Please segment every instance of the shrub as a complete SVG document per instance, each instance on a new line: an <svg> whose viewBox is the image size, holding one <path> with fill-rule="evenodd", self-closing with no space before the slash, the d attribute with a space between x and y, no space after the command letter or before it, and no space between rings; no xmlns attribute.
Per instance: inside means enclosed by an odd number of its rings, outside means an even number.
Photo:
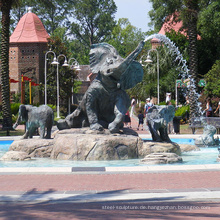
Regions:
<svg viewBox="0 0 220 220"><path fill-rule="evenodd" d="M182 117L182 119L186 117L187 117L187 115L189 112L189 105L185 105L185 106L180 107L176 110L175 115L175 116L179 117L177 116Z"/></svg>
<svg viewBox="0 0 220 220"><path fill-rule="evenodd" d="M19 110L19 106L22 104L20 103L11 103L11 109L12 115L17 115L17 114Z"/></svg>

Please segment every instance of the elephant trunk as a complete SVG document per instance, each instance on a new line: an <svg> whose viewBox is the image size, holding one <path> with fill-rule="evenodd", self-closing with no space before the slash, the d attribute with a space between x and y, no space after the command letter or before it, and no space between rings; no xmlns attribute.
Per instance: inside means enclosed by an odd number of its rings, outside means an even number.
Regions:
<svg viewBox="0 0 220 220"><path fill-rule="evenodd" d="M14 125L13 124L13 129L16 129L19 124L19 122L21 118L21 116L19 115Z"/></svg>
<svg viewBox="0 0 220 220"><path fill-rule="evenodd" d="M119 67L120 68L122 68L122 66L127 69L129 66L137 57L141 52L144 46L145 42L143 41L141 41L135 50L126 57L124 61Z"/></svg>

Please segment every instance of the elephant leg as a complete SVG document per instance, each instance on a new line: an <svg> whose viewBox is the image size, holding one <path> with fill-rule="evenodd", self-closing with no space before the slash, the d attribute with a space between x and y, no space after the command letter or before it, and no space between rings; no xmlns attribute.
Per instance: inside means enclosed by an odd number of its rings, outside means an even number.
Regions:
<svg viewBox="0 0 220 220"><path fill-rule="evenodd" d="M51 134L52 126L48 126L47 129L47 133L45 137L46 139L50 139L51 138Z"/></svg>
<svg viewBox="0 0 220 220"><path fill-rule="evenodd" d="M87 94L86 111L88 119L88 121L90 125L90 129L93 130L97 130L102 131L104 129L102 125L100 123L99 125L98 118L98 110L96 96L97 96L94 92L94 95L92 92Z"/></svg>
<svg viewBox="0 0 220 220"><path fill-rule="evenodd" d="M28 131L29 135L28 134L29 138L33 138L33 134L35 133L36 129L36 127L32 126L30 126Z"/></svg>
<svg viewBox="0 0 220 220"><path fill-rule="evenodd" d="M27 139L29 135L29 131L27 129L24 135L23 135L21 139Z"/></svg>
<svg viewBox="0 0 220 220"><path fill-rule="evenodd" d="M128 100L126 95L124 99L123 96L119 96L119 98L117 100L114 110L115 117L114 121L109 124L108 128L112 134L113 133L119 132L119 129L122 127L125 115L127 111L128 107ZM130 100L129 103L130 105Z"/></svg>
<svg viewBox="0 0 220 220"><path fill-rule="evenodd" d="M169 137L168 134L167 130L167 126L164 126L160 128L159 133L160 131L160 136L162 140L162 141L169 142L169 143L172 142Z"/></svg>
<svg viewBox="0 0 220 220"><path fill-rule="evenodd" d="M161 142L162 140L160 136L157 131L158 123L156 127L154 122L153 124L149 119L148 123L148 127L150 132L152 136L153 141Z"/></svg>
<svg viewBox="0 0 220 220"><path fill-rule="evenodd" d="M40 126L40 137L42 140L45 136L45 126Z"/></svg>
<svg viewBox="0 0 220 220"><path fill-rule="evenodd" d="M64 119L60 119L57 123L57 126L59 130L74 128L78 128L82 127L82 124L81 117L80 117L82 113L80 109L76 109L74 112L69 115Z"/></svg>
<svg viewBox="0 0 220 220"><path fill-rule="evenodd" d="M30 123L26 122L25 127L25 133L22 137L21 139L27 139L29 136L29 124Z"/></svg>
<svg viewBox="0 0 220 220"><path fill-rule="evenodd" d="M109 129L111 133L115 133L120 131L119 130L121 127L121 125L124 120L124 114L123 114L116 110L115 113L116 113L116 117L114 121L113 122L109 124L108 129Z"/></svg>

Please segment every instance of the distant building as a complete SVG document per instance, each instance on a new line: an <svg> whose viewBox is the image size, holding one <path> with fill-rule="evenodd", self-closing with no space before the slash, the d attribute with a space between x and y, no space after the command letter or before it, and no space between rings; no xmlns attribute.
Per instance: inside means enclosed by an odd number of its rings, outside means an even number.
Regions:
<svg viewBox="0 0 220 220"><path fill-rule="evenodd" d="M172 15L168 16L167 17L160 30L158 33L159 34L165 35L166 33L172 31L170 30L174 30L177 34L178 32L180 33L186 36L187 36L187 32L186 29L183 29L183 21L178 19L178 15L176 12L176 16ZM154 49L161 45L162 44L161 41L155 38L154 37L151 41L152 47ZM197 38L199 41L201 38L201 36L198 35Z"/></svg>
<svg viewBox="0 0 220 220"><path fill-rule="evenodd" d="M21 91L21 76L22 74L27 77L32 79L33 82L37 83L44 82L44 58L45 60L44 54L48 49L47 44L49 36L50 37L41 21L37 15L33 13L29 10L29 12L24 15L20 20L10 38L9 59L9 68L10 78L19 81L19 83L11 83L10 87L11 93L17 93ZM39 102L39 95L35 99L35 101Z"/></svg>
<svg viewBox="0 0 220 220"><path fill-rule="evenodd" d="M10 37L9 52L9 76L12 82L15 82L10 84L10 90L11 94L17 94L21 92L21 75L30 78L35 84L44 83L44 74L45 54L48 50L48 38L50 37L45 28L43 24L37 15L33 13L29 10L20 20L17 25L14 31ZM81 100L84 94L93 80L96 76L93 74L91 74L90 65L80 65L81 70L78 74L77 78L82 82L81 89L80 87L79 92L72 97L72 103L78 104ZM43 104L44 102L43 94L38 94L33 97L33 102ZM1 59L0 62L1 65Z"/></svg>

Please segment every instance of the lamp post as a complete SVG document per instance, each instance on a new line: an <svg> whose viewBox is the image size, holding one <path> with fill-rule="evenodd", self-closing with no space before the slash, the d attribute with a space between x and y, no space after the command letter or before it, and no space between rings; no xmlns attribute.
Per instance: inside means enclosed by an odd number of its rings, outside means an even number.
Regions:
<svg viewBox="0 0 220 220"><path fill-rule="evenodd" d="M151 59L150 54L149 56L150 52L155 51L156 51L157 55L157 89L158 101L158 105L159 103L160 97L159 99L160 95L159 93L160 93L159 89L160 91L159 86L159 54L157 50L155 49L150 49L148 52L147 58L144 62L148 63L152 63L153 61Z"/></svg>
<svg viewBox="0 0 220 220"><path fill-rule="evenodd" d="M56 57L56 54L52 51L47 51L45 55L45 105L47 105L47 55L50 53L52 53L54 57L53 62L50 64L56 65L54 64L58 64Z"/></svg>
<svg viewBox="0 0 220 220"><path fill-rule="evenodd" d="M57 58L57 63L53 63L57 65L57 118L60 118L59 102L59 62L58 62L60 57L63 56L65 59L64 64L61 66L69 66L69 64L68 64L66 56L64 54L60 54Z"/></svg>
<svg viewBox="0 0 220 220"><path fill-rule="evenodd" d="M70 58L68 63L69 63L71 69L75 69L77 71L81 71L78 61L74 58ZM68 105L68 112L70 115L70 105L71 101L70 103L70 98L69 96ZM72 105L74 102L73 97L74 99L73 94L73 85L71 90L72 94ZM71 64L71 60L73 60L72 65Z"/></svg>
<svg viewBox="0 0 220 220"><path fill-rule="evenodd" d="M71 69L72 68L76 70L77 71L81 71L78 61L74 58L70 58L68 63L69 63L70 66L71 64ZM71 59L72 61L73 59L72 66L71 63ZM74 62L74 66L73 64Z"/></svg>

